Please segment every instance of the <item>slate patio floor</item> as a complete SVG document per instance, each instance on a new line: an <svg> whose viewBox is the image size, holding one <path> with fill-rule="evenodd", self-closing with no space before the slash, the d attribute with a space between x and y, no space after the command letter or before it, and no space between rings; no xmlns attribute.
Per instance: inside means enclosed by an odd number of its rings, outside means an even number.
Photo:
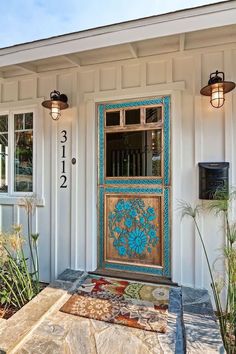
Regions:
<svg viewBox="0 0 236 354"><path fill-rule="evenodd" d="M209 296L207 291L183 287L172 287L170 293L168 323L168 329L166 334L156 333L75 316L60 312L61 306L71 297L70 293L79 286L87 274L79 271L67 270L59 276L58 280L52 283L35 298L8 320L0 320L0 353L37 354L126 354L193 353L224 353L223 347L217 322L216 322Z"/></svg>

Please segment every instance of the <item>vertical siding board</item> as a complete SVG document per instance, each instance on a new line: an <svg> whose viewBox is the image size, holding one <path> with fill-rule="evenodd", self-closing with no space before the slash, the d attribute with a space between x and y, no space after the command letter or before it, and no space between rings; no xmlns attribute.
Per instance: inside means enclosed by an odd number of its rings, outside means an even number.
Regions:
<svg viewBox="0 0 236 354"><path fill-rule="evenodd" d="M55 142L57 145L57 154L55 155L57 160L57 166L55 179L57 180L57 222L58 226L57 239L57 271L56 275L62 272L67 268L71 268L71 192L75 190L71 183L71 133L71 117L72 109L63 112L63 117L57 122L51 122L57 125L57 141ZM62 145L66 146L65 147L65 154L66 158L64 159L65 165L65 173L62 172ZM67 179L65 185L68 187L64 188L61 187L63 179L60 179L61 175L65 175ZM61 141L64 141L62 131L66 131L67 138L66 142L62 144Z"/></svg>
<svg viewBox="0 0 236 354"><path fill-rule="evenodd" d="M1 231L6 232L10 232L13 224L14 222L14 213L13 206L11 205L1 205L0 215L1 219L0 221L1 225Z"/></svg>
<svg viewBox="0 0 236 354"><path fill-rule="evenodd" d="M229 95L231 96L230 100L232 101L232 108L231 107L230 110L230 115L232 114L232 135L233 139L232 144L232 154L231 175L231 184L234 188L236 185L236 166L235 168L236 155L235 151L236 151L236 104L236 89ZM228 78L233 80L236 81L236 69L235 65L230 66L232 71L231 70L232 76ZM236 50L232 50L232 64L236 62ZM236 219L236 201L234 204L232 216ZM231 104L229 102L230 108ZM227 94L227 98L228 100L228 96ZM232 109L232 113L231 110L231 108ZM227 108L228 110L228 105Z"/></svg>
<svg viewBox="0 0 236 354"><path fill-rule="evenodd" d="M224 111L225 107L218 109L212 107L210 103L210 97L205 97L207 98L202 100L202 118L203 137L202 141L203 151L203 161L210 162L217 162L225 160L225 132ZM209 257L211 266L213 267L214 263L219 256L221 254L224 242L224 229L223 221L219 215L218 217L205 212L203 222L204 240ZM217 51L210 53L202 54L202 84L206 86L210 73L216 71L216 70L223 71L223 62L224 56L222 51ZM210 289L210 278L205 258L203 258L203 266L204 270L203 281L203 286ZM209 202L205 200L204 205L208 206Z"/></svg>
<svg viewBox="0 0 236 354"><path fill-rule="evenodd" d="M53 252L55 251L52 247L54 240L56 229L54 231L53 226L52 211L54 203L53 197L55 183L51 176L52 166L54 159L52 151L53 144L51 142L52 137L51 134L51 118L48 110L42 109L39 119L42 121L43 127L44 149L44 165L43 181L42 192L45 199L45 206L38 209L38 229L40 234L39 239L39 250L40 272L41 279L45 281L51 281L54 267L53 258ZM51 75L48 78L40 77L38 80L38 89L37 89L39 97L43 97L48 98L50 92L54 87L54 81Z"/></svg>
<svg viewBox="0 0 236 354"><path fill-rule="evenodd" d="M171 58L167 60L166 65L166 82L169 83L173 82L173 58Z"/></svg>
<svg viewBox="0 0 236 354"><path fill-rule="evenodd" d="M193 136L194 128L194 119L193 104L194 100L193 93L193 58L189 57L179 57L174 60L173 64L174 68L173 73L173 77L175 81L184 80L186 84L186 88L182 95L182 120L181 124L182 130L182 168L180 172L182 181L181 200L184 200L190 203L194 203L193 196L193 192L195 187L194 182L195 165L194 156L194 140ZM182 256L180 262L177 258L174 266L178 268L181 267L182 271L182 283L186 285L190 285L194 283L194 262L195 258L194 245L194 227L192 221L188 219L184 219L182 222L181 247L181 252Z"/></svg>
<svg viewBox="0 0 236 354"><path fill-rule="evenodd" d="M77 269L86 270L86 217L85 219L86 213L86 159L86 111L84 103L80 103L79 107L78 116L78 164L78 177L76 182L78 190L78 195L76 216L78 221L78 231L76 236L77 240L76 257L76 261Z"/></svg>
<svg viewBox="0 0 236 354"><path fill-rule="evenodd" d="M58 188L58 180L57 176L58 166L57 160L58 152L57 137L58 139L57 130L57 123L53 121L48 117L50 121L50 150L51 154L50 159L50 180L49 184L50 188L50 206L51 208L50 213L51 219L50 217L50 222L51 226L50 233L51 247L50 245L51 255L51 274L50 278L54 280L58 273L58 225L58 192L57 194ZM54 76L54 83L53 87L55 88L57 87L56 83L57 79ZM48 114L47 110L44 114Z"/></svg>
<svg viewBox="0 0 236 354"><path fill-rule="evenodd" d="M171 100L172 100L171 107L171 127L172 137L171 141L172 147L172 188L173 192L172 199L172 249L172 273L173 281L178 282L180 285L182 282L182 261L183 243L182 236L183 238L182 224L180 219L180 215L177 211L179 206L178 204L182 197L182 163L183 165L182 156L182 151L183 147L182 142L182 95L180 92L172 93Z"/></svg>
<svg viewBox="0 0 236 354"><path fill-rule="evenodd" d="M94 101L91 100L86 103L86 269L90 271L90 270L94 270L97 266L97 231L96 233L97 226L96 211L97 189L96 185L97 183L97 176L96 169L97 165L96 152L96 141L97 141L95 133L96 131L96 120L95 105Z"/></svg>
<svg viewBox="0 0 236 354"><path fill-rule="evenodd" d="M230 163L230 170L229 168L230 181L232 184L233 176L235 175L234 170L235 172L234 159L234 151L233 147L234 143L233 126L233 100L232 98L233 92L227 94L224 106L225 106L224 111L224 122L225 130L224 128L225 136L224 135L225 143L225 161L231 162ZM232 50L230 49L224 51L224 71L225 69L226 80L230 81L232 80L233 82L233 78L232 71L233 71L232 64L233 63L232 56Z"/></svg>
<svg viewBox="0 0 236 354"><path fill-rule="evenodd" d="M50 214L50 198L46 198L46 202L44 207L39 207L37 210L37 230L39 233L39 238L38 242L39 254L40 276L41 281L50 282L51 278L51 268L52 270L51 261L51 239L53 238L53 234L51 233Z"/></svg>
<svg viewBox="0 0 236 354"><path fill-rule="evenodd" d="M80 136L80 133L78 129L78 109L79 103L78 80L78 75L74 75L72 79L72 95L70 104L73 108L71 115L71 130L72 128L71 137L71 152L70 161L72 158L76 158L76 164L71 166L71 184L70 197L71 219L71 242L70 246L71 250L71 268L75 269L77 268L78 260L79 247L78 246L78 231L79 217L78 204L79 200L78 187L79 184L78 171L79 155L78 148Z"/></svg>
<svg viewBox="0 0 236 354"><path fill-rule="evenodd" d="M199 185L199 181L198 176L199 172L198 167L198 162L201 162L203 153L202 149L203 147L202 138L202 102L202 98L200 94L200 90L202 86L201 78L200 74L202 70L202 58L201 54L196 54L194 60L194 80L193 84L194 100L194 129L193 133L194 145L194 154L195 164L194 168L195 172L194 177L194 190L193 194L196 201L198 201ZM194 283L195 287L199 288L203 288L203 252L201 243L196 229L196 227L194 231L195 239L194 245L195 251L194 266L195 278ZM200 229L203 230L203 221L202 216L199 216L199 221Z"/></svg>

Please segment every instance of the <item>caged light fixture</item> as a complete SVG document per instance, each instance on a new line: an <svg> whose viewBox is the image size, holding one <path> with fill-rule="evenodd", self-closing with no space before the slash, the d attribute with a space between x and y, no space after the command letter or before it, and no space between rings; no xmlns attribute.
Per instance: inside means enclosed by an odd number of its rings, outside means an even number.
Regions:
<svg viewBox="0 0 236 354"><path fill-rule="evenodd" d="M225 81L225 77L224 72L219 72L217 69L217 71L210 74L210 79L209 77L208 85L202 88L200 92L203 95L207 96L211 96L210 102L213 107L218 108L222 107L224 103L225 99L224 95L229 92L233 90L235 87L235 83L230 81Z"/></svg>
<svg viewBox="0 0 236 354"><path fill-rule="evenodd" d="M69 107L68 103L68 99L66 95L64 94L62 94L58 91L55 90L50 93L50 99L48 100L43 101L42 104L45 108L50 109L50 114L53 120L57 120L60 118L61 114L61 110L65 109Z"/></svg>

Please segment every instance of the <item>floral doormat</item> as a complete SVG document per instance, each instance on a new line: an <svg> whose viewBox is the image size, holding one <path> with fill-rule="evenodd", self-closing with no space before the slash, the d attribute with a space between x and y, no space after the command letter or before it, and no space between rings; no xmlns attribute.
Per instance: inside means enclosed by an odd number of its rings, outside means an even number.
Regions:
<svg viewBox="0 0 236 354"><path fill-rule="evenodd" d="M75 315L108 322L138 328L149 331L165 333L167 328L169 291L170 287L163 285L156 285L156 286L140 283L132 282L104 277L92 276L90 275L71 297L63 306L59 311Z"/></svg>

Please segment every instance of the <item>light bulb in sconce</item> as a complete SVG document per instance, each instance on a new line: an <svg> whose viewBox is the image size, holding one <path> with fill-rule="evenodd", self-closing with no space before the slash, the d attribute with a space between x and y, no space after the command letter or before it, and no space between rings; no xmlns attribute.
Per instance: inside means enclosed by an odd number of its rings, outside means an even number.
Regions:
<svg viewBox="0 0 236 354"><path fill-rule="evenodd" d="M212 106L216 108L219 108L223 106L225 99L224 94L224 90L222 85L220 84L215 84L212 88L211 98L210 101Z"/></svg>
<svg viewBox="0 0 236 354"><path fill-rule="evenodd" d="M60 118L61 114L60 107L57 101L53 101L52 103L51 110L50 114L53 120L58 120Z"/></svg>

